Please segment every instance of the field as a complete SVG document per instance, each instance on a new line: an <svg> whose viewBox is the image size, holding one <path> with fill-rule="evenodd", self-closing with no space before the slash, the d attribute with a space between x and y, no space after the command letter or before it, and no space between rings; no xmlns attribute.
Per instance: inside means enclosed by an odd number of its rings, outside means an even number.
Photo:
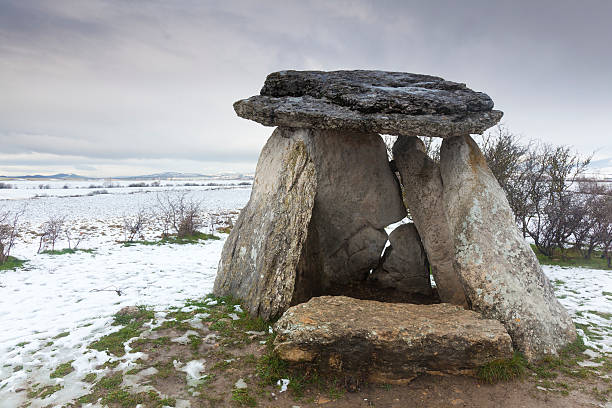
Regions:
<svg viewBox="0 0 612 408"><path fill-rule="evenodd" d="M234 219L248 200L251 186L240 185L238 180L228 180L214 186L185 186L183 182L173 182L174 186L140 187L89 188L90 182L57 182L41 188L39 182L15 182L17 189L0 191L0 208L13 209L25 208L20 240L12 255L27 262L20 268L0 271L0 408L18 407L28 403L33 407L62 406L97 389L89 378L107 378L118 370L126 376L138 366L142 353L127 346L125 356L107 353L108 348L91 346L109 340L108 335L118 330L116 312L127 306L144 305L148 307L139 309L147 319L131 316L122 324L127 328L136 321L140 322L133 330L151 334L166 323L169 337L182 335L187 343L196 343L196 351L203 346L199 336L216 325L214 307L219 301L205 298L212 288L222 247L227 235L217 230L230 219ZM543 268L554 286L557 296L572 315L587 347L587 355L579 366L601 367L612 352L612 271L548 265ZM123 217L135 213L140 208L151 209L156 205L158 193L187 190L192 198L201 202L202 209L207 215L204 232L219 237L186 244L124 245ZM83 232L83 240L75 253L37 254L41 224L52 215L65 215L74 231ZM318 401L351 401L354 396L343 397L341 392L322 398L294 402L296 394L276 400L270 394L280 395L282 384L260 389L259 401L279 401L280 406L316 406ZM203 379L213 371L212 365L199 358L173 366L186 377L186 383ZM229 302L219 318L251 325L238 305ZM145 231L145 240L152 242L158 240L162 230L153 222ZM543 395L556 391L555 386L535 382L529 390ZM252 347L264 347L265 335L255 333ZM178 333L168 322L179 326L189 324L191 328ZM251 400L240 401L240 391L231 404L250 404ZM59 251L68 245L62 238L54 248ZM607 374L600 373L594 383L606 382ZM232 399L234 379L227 386Z"/></svg>

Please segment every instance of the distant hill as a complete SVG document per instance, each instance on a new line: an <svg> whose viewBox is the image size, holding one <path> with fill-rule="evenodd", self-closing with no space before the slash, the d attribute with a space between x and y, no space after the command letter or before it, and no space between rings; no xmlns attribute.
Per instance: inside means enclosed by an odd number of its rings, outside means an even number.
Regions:
<svg viewBox="0 0 612 408"><path fill-rule="evenodd" d="M123 176L111 177L110 179L123 180L160 180L183 179L192 179L199 178L214 179L219 180L226 179L253 180L253 175L238 173L224 173L207 175L203 174L195 173L167 172L136 176ZM4 176L0 176L0 180L5 179L16 179L49 180L53 179L66 180L90 180L109 179L108 177L87 177L75 174L59 173L52 175L42 175Z"/></svg>
<svg viewBox="0 0 612 408"><path fill-rule="evenodd" d="M75 174L60 173L46 176L44 175L37 175L39 174L34 175L12 176L0 176L1 179L67 179L79 179L83 180L85 179L89 179L89 177L82 176Z"/></svg>

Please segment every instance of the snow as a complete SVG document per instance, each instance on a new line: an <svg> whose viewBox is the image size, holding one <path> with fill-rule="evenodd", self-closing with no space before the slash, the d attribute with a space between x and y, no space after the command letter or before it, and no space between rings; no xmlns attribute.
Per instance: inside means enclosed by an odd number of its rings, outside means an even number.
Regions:
<svg viewBox="0 0 612 408"><path fill-rule="evenodd" d="M277 385L278 385L281 387L279 391L281 393L287 391L287 388L290 382L290 380L288 379L281 379L277 381Z"/></svg>
<svg viewBox="0 0 612 408"><path fill-rule="evenodd" d="M106 353L86 348L92 342L118 328L111 325L114 313L126 305L154 305L158 318L163 318L162 311L172 307L181 307L186 299L199 298L211 292L221 251L227 235L216 233L221 239L185 245L123 246L116 242L123 239L122 217L143 206L154 206L157 192L126 193L123 188L113 188L112 194L74 197L45 197L33 199L7 199L6 193L20 190L0 190L0 208L15 209L27 204L21 239L12 254L28 261L23 269L0 272L0 408L20 406L26 399L25 392L14 392L39 383L43 386L61 383L65 387L42 401L35 400L31 406L60 405L88 392L91 385L82 381L85 375L93 372L101 375L105 371L94 368L112 359ZM87 239L81 243L80 248L93 248L93 253L80 252L62 255L36 254L39 239L29 231L37 231L50 214L69 216L74 229L87 228ZM195 200L201 201L203 211L218 214L220 218L235 217L248 200L251 188L237 187L210 190L194 187L189 190ZM50 380L49 375L58 365L72 360L74 371L63 378ZM146 230L146 239L154 239L160 232L153 226ZM196 363L191 362L186 365L190 375L195 373ZM130 360L136 360L141 353L130 353ZM61 241L55 249L67 247L67 242Z"/></svg>
<svg viewBox="0 0 612 408"><path fill-rule="evenodd" d="M552 266L543 266L544 271L551 281L555 289L555 293L560 302L568 311L576 323L589 326L589 330L602 337L602 339L589 339L589 335L585 336L584 330L578 329L579 334L583 336L586 345L607 353L612 353L612 270L596 270L583 268Z"/></svg>
<svg viewBox="0 0 612 408"><path fill-rule="evenodd" d="M42 386L60 384L65 387L44 400L34 400L30 407L59 406L89 392L90 384L83 381L84 375L94 372L101 376L107 371L94 368L113 359L105 353L87 348L92 342L117 329L111 325L114 313L123 307L142 304L154 306L157 320L162 321L169 307L182 307L187 299L200 298L212 290L218 262L227 235L217 233L222 239L186 245L122 246L115 241L123 239L122 215L134 213L139 207L155 206L158 190L118 188L108 189L109 194L90 196L66 197L55 196L32 198L15 195L15 191L54 193L55 190L28 190L20 185L18 190L0 190L0 208L16 209L27 204L21 240L12 254L28 261L24 268L0 273L0 408L21 406L26 400L26 392L15 392L38 383ZM596 338L585 337L586 344L601 352L612 353L612 271L544 266L544 271L553 284L557 296L577 323L588 326ZM74 229L86 231L87 236L80 247L94 249L93 253L78 252L74 254L54 255L36 254L38 239L35 234L50 214L69 216ZM229 186L221 188L188 187L194 199L201 200L203 210L220 218L235 217L248 200L251 188L239 186ZM205 378L203 359L177 364L192 382ZM72 360L74 371L62 378L50 379L49 375L58 365ZM130 353L124 364L131 369L140 353ZM160 232L153 226L146 230L146 239L154 239ZM88 192L75 182L69 189ZM193 320L194 325L207 315L198 314ZM67 242L60 242L55 248L64 248ZM234 313L242 313L243 309L236 305ZM287 385L283 380L280 385L283 392ZM208 305L215 305L216 301L208 299Z"/></svg>

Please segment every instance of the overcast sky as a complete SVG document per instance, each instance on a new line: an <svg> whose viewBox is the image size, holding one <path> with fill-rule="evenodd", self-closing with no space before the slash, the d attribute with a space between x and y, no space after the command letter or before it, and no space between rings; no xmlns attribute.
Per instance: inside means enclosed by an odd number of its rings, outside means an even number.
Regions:
<svg viewBox="0 0 612 408"><path fill-rule="evenodd" d="M258 93L268 72L286 69L378 69L432 74L467 84L470 88L488 93L505 115L503 121L512 131L533 139L574 146L581 153L595 152L595 159L612 158L612 0L490 1L322 1L85 0L0 0L0 175L70 172L93 176L132 175L162 171L207 172L234 171L253 172L259 152L273 129L236 117L231 103Z"/></svg>

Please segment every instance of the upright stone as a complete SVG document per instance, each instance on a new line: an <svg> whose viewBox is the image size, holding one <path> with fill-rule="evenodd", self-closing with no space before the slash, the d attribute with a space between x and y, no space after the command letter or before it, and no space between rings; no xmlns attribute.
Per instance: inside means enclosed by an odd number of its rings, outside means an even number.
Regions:
<svg viewBox="0 0 612 408"><path fill-rule="evenodd" d="M454 250L443 198L443 188L439 165L426 155L424 143L418 137L399 137L393 148L393 159L400 174L404 193L404 201L409 210L422 241L441 300L445 302L468 307L463 287L453 266Z"/></svg>
<svg viewBox="0 0 612 408"><path fill-rule="evenodd" d="M317 183L315 201L305 249L298 273L299 290L306 291L297 301L305 301L312 296L324 294L329 287L365 281L370 271L376 268L388 237L384 227L405 218L406 212L401 200L400 187L389 166L384 143L379 135L345 131L281 128L283 135L293 140L303 142L316 169Z"/></svg>
<svg viewBox="0 0 612 408"><path fill-rule="evenodd" d="M556 354L564 346L576 338L576 332L571 318L555 297L552 286L543 272L533 251L520 234L504 192L491 172L482 153L471 137L466 135L443 140L441 151L441 172L444 189L444 199L455 250L455 268L462 282L472 309L503 323L511 337L516 348L524 353L527 358L533 361L546 354Z"/></svg>
<svg viewBox="0 0 612 408"><path fill-rule="evenodd" d="M369 279L381 288L395 289L407 293L428 296L432 296L432 291L427 259L418 233L413 223L399 225L389 236L390 245L386 248L378 268L370 275Z"/></svg>
<svg viewBox="0 0 612 408"><path fill-rule="evenodd" d="M316 188L316 172L303 141L283 137L280 131L275 131L264 147L259 159L250 200L242 211L223 248L213 292L219 296L232 295L244 301L244 305L250 313L268 319L278 316L289 307L295 288L295 272L306 237L314 203Z"/></svg>

